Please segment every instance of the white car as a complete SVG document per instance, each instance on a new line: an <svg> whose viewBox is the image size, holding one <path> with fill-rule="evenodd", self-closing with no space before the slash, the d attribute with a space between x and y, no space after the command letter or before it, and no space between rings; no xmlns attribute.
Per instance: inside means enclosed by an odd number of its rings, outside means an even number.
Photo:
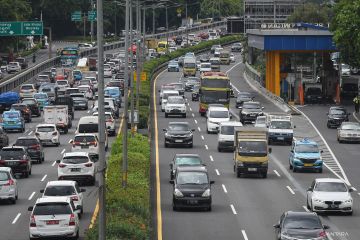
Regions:
<svg viewBox="0 0 360 240"><path fill-rule="evenodd" d="M232 53L230 53L230 60L231 62L235 62L235 55Z"/></svg>
<svg viewBox="0 0 360 240"><path fill-rule="evenodd" d="M33 98L34 94L38 92L37 91L34 85L35 84L22 84L20 87L20 97L23 98Z"/></svg>
<svg viewBox="0 0 360 240"><path fill-rule="evenodd" d="M38 198L34 206L29 207L28 210L31 211L30 217L29 230L29 234L30 239L34 239L50 237L66 238L71 237L78 240L79 234L79 218L78 214L80 211L80 207L76 208L74 204L69 197L49 197L47 198Z"/></svg>
<svg viewBox="0 0 360 240"><path fill-rule="evenodd" d="M254 126L255 127L260 127L265 128L267 127L266 120L267 117L265 116L258 116L256 119Z"/></svg>
<svg viewBox="0 0 360 240"><path fill-rule="evenodd" d="M93 93L92 89L91 91L91 86L87 85L82 85L78 86L78 88L80 93L84 93L86 98L88 99L92 99L94 98Z"/></svg>
<svg viewBox="0 0 360 240"><path fill-rule="evenodd" d="M70 88L70 84L69 84L68 80L57 80L56 83L57 88L58 86L58 91L64 91L68 88Z"/></svg>
<svg viewBox="0 0 360 240"><path fill-rule="evenodd" d="M73 152L69 153L64 153L62 160L57 160L58 166L58 180L69 180L84 181L84 183L89 183L89 185L95 185L95 179L96 181L95 172L95 165L94 161L95 157L86 152Z"/></svg>
<svg viewBox="0 0 360 240"><path fill-rule="evenodd" d="M73 140L69 140L72 145L71 152L85 152L97 155L99 154L99 141L97 135L94 133L80 133L82 134L77 134Z"/></svg>
<svg viewBox="0 0 360 240"><path fill-rule="evenodd" d="M218 151L221 152L224 150L229 150L233 151L234 149L234 129L243 126L241 122L234 121L230 121L228 122L220 122L218 132Z"/></svg>
<svg viewBox="0 0 360 240"><path fill-rule="evenodd" d="M116 129L115 120L112 114L112 112L105 112L105 116L106 126L107 131L110 136L115 136L116 134ZM98 116L98 112L94 112L93 115L94 116Z"/></svg>
<svg viewBox="0 0 360 240"><path fill-rule="evenodd" d="M318 178L313 181L310 188L307 191L307 206L311 211L316 212L343 212L352 215L353 211L353 199L350 193L353 192L353 188L349 188L341 179L333 178Z"/></svg>
<svg viewBox="0 0 360 240"><path fill-rule="evenodd" d="M82 193L86 191L86 189L80 189L78 183L75 181L68 180L68 181L64 180L62 181L49 181L46 185L45 189L40 190L41 193L43 193L42 198L57 197L70 197L70 198L74 203L75 207L80 206L80 214L84 213L83 212L83 201L84 197Z"/></svg>
<svg viewBox="0 0 360 240"><path fill-rule="evenodd" d="M228 109L225 107L210 107L207 112L207 133L217 133L218 131L219 126L220 122L230 121L231 117L231 116Z"/></svg>
<svg viewBox="0 0 360 240"><path fill-rule="evenodd" d="M19 62L9 62L7 66L7 72L10 73L17 72L21 71L21 67Z"/></svg>
<svg viewBox="0 0 360 240"><path fill-rule="evenodd" d="M60 145L60 134L58 130L57 129L55 124L38 124L36 127L35 131L35 135L40 141L43 145L48 144L50 144L58 146Z"/></svg>
<svg viewBox="0 0 360 240"><path fill-rule="evenodd" d="M209 72L211 71L211 63L207 62L204 62L200 64L200 73Z"/></svg>
<svg viewBox="0 0 360 240"><path fill-rule="evenodd" d="M175 90L164 90L163 93L161 100L161 111L164 112L165 110L166 105L167 103L168 97L173 96L179 96L179 91Z"/></svg>
<svg viewBox="0 0 360 240"><path fill-rule="evenodd" d="M175 86L166 84L164 85L162 85L160 90L159 91L159 105L161 105L161 101L163 94L164 91L169 90L175 90Z"/></svg>
<svg viewBox="0 0 360 240"><path fill-rule="evenodd" d="M349 65L345 64L341 64L341 75L344 76L350 76L351 74L351 70Z"/></svg>
<svg viewBox="0 0 360 240"><path fill-rule="evenodd" d="M186 118L186 107L184 98L181 96L169 96L165 107L165 118L166 118L171 115L180 115L184 118Z"/></svg>
<svg viewBox="0 0 360 240"><path fill-rule="evenodd" d="M17 199L18 199L18 192L17 181L10 167L0 167L0 200L8 200L13 204L15 204Z"/></svg>
<svg viewBox="0 0 360 240"><path fill-rule="evenodd" d="M104 78L111 78L112 76L112 69L110 65L108 64L104 64Z"/></svg>

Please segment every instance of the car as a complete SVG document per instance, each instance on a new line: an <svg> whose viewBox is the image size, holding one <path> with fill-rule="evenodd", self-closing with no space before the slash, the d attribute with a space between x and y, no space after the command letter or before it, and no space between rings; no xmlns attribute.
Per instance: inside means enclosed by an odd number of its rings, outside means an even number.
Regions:
<svg viewBox="0 0 360 240"><path fill-rule="evenodd" d="M234 138L235 128L238 128L243 126L241 122L234 121L231 121L227 122L220 122L218 130L218 144L217 148L219 152L226 150L234 151Z"/></svg>
<svg viewBox="0 0 360 240"><path fill-rule="evenodd" d="M122 97L122 95L121 91L119 87L106 87L104 91L105 91L105 94L111 96L109 97L113 98L117 106L117 107L121 108L122 100L121 95Z"/></svg>
<svg viewBox="0 0 360 240"><path fill-rule="evenodd" d="M12 169L9 167L0 167L0 200L7 200L11 202L12 204L16 204L16 202L18 199L18 191L17 180L14 175Z"/></svg>
<svg viewBox="0 0 360 240"><path fill-rule="evenodd" d="M84 93L86 98L89 99L93 99L94 97L93 91L92 91L90 86L88 85L79 85L78 88L80 93Z"/></svg>
<svg viewBox="0 0 360 240"><path fill-rule="evenodd" d="M231 51L234 52L241 52L242 50L242 44L240 43L235 43L231 45Z"/></svg>
<svg viewBox="0 0 360 240"><path fill-rule="evenodd" d="M57 197L70 197L76 208L80 208L80 214L83 214L83 208L84 208L83 204L84 198L83 193L86 192L86 189L81 189L76 181L67 180L64 180L60 181L50 181L46 183L45 189L41 189L39 193L43 193L42 198Z"/></svg>
<svg viewBox="0 0 360 240"><path fill-rule="evenodd" d="M32 171L31 172L32 166L31 159L27 152L25 148L20 146L6 146L8 147L3 147L0 151L0 167L7 167L11 168L13 173L16 175L16 174L20 174L26 178L28 178Z"/></svg>
<svg viewBox="0 0 360 240"><path fill-rule="evenodd" d="M183 83L179 82L173 82L175 83L170 83L170 85L174 86L174 90L178 91L179 93L179 95L184 96L185 91Z"/></svg>
<svg viewBox="0 0 360 240"><path fill-rule="evenodd" d="M165 110L166 105L169 97L172 96L179 96L179 91L175 90L165 90L162 92L161 103L161 111L164 112Z"/></svg>
<svg viewBox="0 0 360 240"><path fill-rule="evenodd" d="M323 100L323 96L322 89L319 87L310 87L306 89L305 96L305 102L308 103L322 103L324 99Z"/></svg>
<svg viewBox="0 0 360 240"><path fill-rule="evenodd" d="M28 63L27 59L22 57L19 57L15 59L15 62L18 62L20 64L21 68L22 69L26 69L28 67Z"/></svg>
<svg viewBox="0 0 360 240"><path fill-rule="evenodd" d="M70 96L70 94L75 93L80 93L79 88L67 88L65 91L65 96Z"/></svg>
<svg viewBox="0 0 360 240"><path fill-rule="evenodd" d="M11 109L17 110L21 112L21 113L24 118L25 122L29 123L30 122L32 121L31 115L31 110L27 104L21 103L11 104Z"/></svg>
<svg viewBox="0 0 360 240"><path fill-rule="evenodd" d="M9 74L12 73L21 71L21 67L19 62L9 62L7 66L6 70Z"/></svg>
<svg viewBox="0 0 360 240"><path fill-rule="evenodd" d="M9 138L7 134L0 125L0 149L4 147L9 145Z"/></svg>
<svg viewBox="0 0 360 240"><path fill-rule="evenodd" d="M230 53L230 62L235 62L235 55L232 53Z"/></svg>
<svg viewBox="0 0 360 240"><path fill-rule="evenodd" d="M254 98L252 94L248 92L242 92L242 91L238 93L236 100L236 108L241 108L243 103L246 102L252 101Z"/></svg>
<svg viewBox="0 0 360 240"><path fill-rule="evenodd" d="M35 88L38 89L39 89L42 84L46 84L51 83L50 77L47 73L46 75L44 74L40 74L42 75L38 75L35 82Z"/></svg>
<svg viewBox="0 0 360 240"><path fill-rule="evenodd" d="M319 213L322 212L340 212L345 213L351 215L353 214L353 199L350 193L354 191L354 189L348 187L346 183L342 180L337 178L318 178L313 181L311 185L307 190L307 208L313 212Z"/></svg>
<svg viewBox="0 0 360 240"><path fill-rule="evenodd" d="M30 213L29 231L29 238L33 240L41 238L53 238L55 237L63 239L65 238L78 239L79 237L80 222L79 221L80 206L76 207L74 203L70 197L47 197L45 198L38 198L33 206L28 207L28 211L32 212Z"/></svg>
<svg viewBox="0 0 360 240"><path fill-rule="evenodd" d="M4 75L1 69L0 70L0 79L3 79Z"/></svg>
<svg viewBox="0 0 360 240"><path fill-rule="evenodd" d="M255 121L254 127L258 127L265 128L267 127L266 120L266 116L258 116Z"/></svg>
<svg viewBox="0 0 360 240"><path fill-rule="evenodd" d="M166 148L170 146L186 146L192 148L193 146L193 134L195 131L195 129L191 129L189 123L187 122L169 122L167 129L163 129L164 133L164 145Z"/></svg>
<svg viewBox="0 0 360 240"><path fill-rule="evenodd" d="M36 127L35 131L35 135L40 141L43 145L49 145L47 144L59 146L60 144L60 134L58 130L57 129L55 124L38 124Z"/></svg>
<svg viewBox="0 0 360 240"><path fill-rule="evenodd" d="M340 126L337 131L337 140L339 143L348 142L360 142L360 123L356 122L343 122Z"/></svg>
<svg viewBox="0 0 360 240"><path fill-rule="evenodd" d="M231 116L228 109L225 107L209 107L206 114L207 118L206 126L207 132L208 134L213 133L217 133L219 128L219 124L222 122L230 121L231 117Z"/></svg>
<svg viewBox="0 0 360 240"><path fill-rule="evenodd" d="M39 105L40 110L43 110L44 107L50 105L50 100L47 94L48 93L43 93L39 92L41 93L35 93L33 97L35 98L33 99L36 99Z"/></svg>
<svg viewBox="0 0 360 240"><path fill-rule="evenodd" d="M201 158L198 154L175 154L174 158L172 160L169 165L170 165L170 180L173 180L176 173L176 171L178 167L187 166L205 166Z"/></svg>
<svg viewBox="0 0 360 240"><path fill-rule="evenodd" d="M84 183L91 185L95 185L96 178L95 171L95 158L90 154L86 152L73 152L69 153L64 153L62 160L57 160L58 166L58 180L67 180L84 181Z"/></svg>
<svg viewBox="0 0 360 240"><path fill-rule="evenodd" d="M259 102L254 102L250 101L252 102L244 102L240 110L239 116L240 118L240 122L242 122L244 124L250 122L250 123L255 122L256 118L259 116L260 116L264 115L263 110L264 109Z"/></svg>
<svg viewBox="0 0 360 240"><path fill-rule="evenodd" d="M339 127L342 123L343 122L349 121L349 117L350 113L348 113L345 107L339 106L332 106L334 107L330 107L328 112L327 115L327 127L330 128L335 128Z"/></svg>
<svg viewBox="0 0 360 240"><path fill-rule="evenodd" d="M70 87L70 85L68 81L69 80L57 80L56 83L57 88L58 86L58 91L61 90L65 90Z"/></svg>
<svg viewBox="0 0 360 240"><path fill-rule="evenodd" d="M174 180L169 180L173 185L173 201L172 199L173 210L176 211L181 208L187 207L188 208L199 208L204 209L208 211L212 211L212 202L211 185L215 183L214 181L210 181L209 177L208 172L205 166L184 166L180 167L177 167L175 177L174 175Z"/></svg>
<svg viewBox="0 0 360 240"><path fill-rule="evenodd" d="M200 70L200 74L204 73L205 72L210 72L211 70L211 63L207 62L202 62L200 65L199 72Z"/></svg>
<svg viewBox="0 0 360 240"><path fill-rule="evenodd" d="M93 85L91 79L87 78L86 78L84 79L83 79L79 81L78 82L78 86L85 85L91 86L90 87L92 92L94 92Z"/></svg>
<svg viewBox="0 0 360 240"><path fill-rule="evenodd" d="M350 76L351 74L351 69L349 65L345 64L342 63L341 66L341 76Z"/></svg>
<svg viewBox="0 0 360 240"><path fill-rule="evenodd" d="M278 223L274 225L276 238L278 240L302 239L322 240L328 240L327 234L326 234L325 230L330 228L326 225L323 225L319 217L316 213L308 212L303 212L287 211L282 214Z"/></svg>
<svg viewBox="0 0 360 240"><path fill-rule="evenodd" d="M34 98L26 98L22 99L21 103L28 105L31 111L32 116L34 115L38 117L41 116L41 112L38 101Z"/></svg>
<svg viewBox="0 0 360 240"><path fill-rule="evenodd" d="M56 88L56 84L52 83L48 84L42 84L40 87L38 92L47 94L48 99L49 103L50 104L51 104L55 101L56 93L59 90L57 89Z"/></svg>
<svg viewBox="0 0 360 240"><path fill-rule="evenodd" d="M10 131L14 131L25 132L25 121L21 114L21 112L17 110L11 109L8 111L4 111L2 115L2 127L5 132Z"/></svg>
<svg viewBox="0 0 360 240"><path fill-rule="evenodd" d="M211 57L207 54L203 54L205 55L201 55L199 60L200 60L201 63L209 62L210 58Z"/></svg>
<svg viewBox="0 0 360 240"><path fill-rule="evenodd" d="M194 86L196 85L200 85L200 79L197 77L190 77L183 80L185 81L185 85L184 90L187 92L191 92Z"/></svg>
<svg viewBox="0 0 360 240"><path fill-rule="evenodd" d="M19 89L20 94L20 98L32 98L33 96L37 91L34 85L35 84L22 84L20 87L20 91Z"/></svg>
<svg viewBox="0 0 360 240"><path fill-rule="evenodd" d="M191 95L192 101L199 101L199 97L200 97L199 95L200 85L194 85L194 87L193 87Z"/></svg>
<svg viewBox="0 0 360 240"><path fill-rule="evenodd" d="M93 133L83 133L75 135L75 136L73 140L71 138L70 143L72 144L71 151L72 152L86 152L90 153L94 155L98 155L99 153L99 141L97 135Z"/></svg>
<svg viewBox="0 0 360 240"><path fill-rule="evenodd" d="M289 169L295 172L301 170L311 170L316 171L321 174L323 170L323 161L321 155L323 152L323 150L319 150L318 144L314 141L305 137L304 139L298 140L294 139L291 147L289 159Z"/></svg>
<svg viewBox="0 0 360 240"><path fill-rule="evenodd" d="M184 98L181 96L170 96L169 98L168 96L167 102L165 108L165 118L172 115L180 115L184 118L186 118L186 107Z"/></svg>
<svg viewBox="0 0 360 240"><path fill-rule="evenodd" d="M162 99L163 94L165 90L175 90L175 87L169 84L164 84L166 85L162 85L160 90L158 90L159 94L159 105L161 105Z"/></svg>
<svg viewBox="0 0 360 240"><path fill-rule="evenodd" d="M170 61L168 64L167 70L168 68L168 72L179 72L180 69L179 64L179 63L174 61Z"/></svg>
<svg viewBox="0 0 360 240"><path fill-rule="evenodd" d="M84 78L86 79L84 80L90 80L90 82L92 86L92 88L94 92L98 90L98 82L96 76L88 76Z"/></svg>
<svg viewBox="0 0 360 240"><path fill-rule="evenodd" d="M107 132L109 136L116 136L116 127L115 120L112 113L110 112L105 112L105 116L106 126ZM94 114L93 112L93 116L98 116L98 112L95 112Z"/></svg>
<svg viewBox="0 0 360 240"><path fill-rule="evenodd" d="M210 53L213 54L214 54L216 48L221 48L221 45L213 45L210 50Z"/></svg>
<svg viewBox="0 0 360 240"><path fill-rule="evenodd" d="M113 73L112 70L111 66L108 64L104 64L104 78L111 78Z"/></svg>
<svg viewBox="0 0 360 240"><path fill-rule="evenodd" d="M32 161L37 161L35 162L40 163L44 162L45 158L45 155L43 147L40 141L36 137L32 136L20 136L15 142L13 146L21 146L25 148Z"/></svg>
<svg viewBox="0 0 360 240"><path fill-rule="evenodd" d="M195 58L195 53L193 52L187 52L184 57L185 58Z"/></svg>
<svg viewBox="0 0 360 240"><path fill-rule="evenodd" d="M78 124L75 133L75 135L81 133L92 133L96 134L99 139L99 120L98 116L82 116L78 122ZM104 135L105 133L105 150L109 149L108 148L108 137L105 130ZM105 112L107 112L106 108L105 107Z"/></svg>
<svg viewBox="0 0 360 240"><path fill-rule="evenodd" d="M78 81L82 80L83 75L81 71L79 70L75 70L72 72L73 78L75 81Z"/></svg>
<svg viewBox="0 0 360 240"><path fill-rule="evenodd" d="M74 108L76 110L82 109L83 110L88 110L88 99L86 98L84 93L72 93L74 94L70 94L70 96L73 100Z"/></svg>

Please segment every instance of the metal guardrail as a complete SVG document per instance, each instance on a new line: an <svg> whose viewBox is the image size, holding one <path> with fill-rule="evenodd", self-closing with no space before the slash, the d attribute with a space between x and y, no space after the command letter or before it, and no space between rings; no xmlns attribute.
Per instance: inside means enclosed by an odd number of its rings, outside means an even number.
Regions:
<svg viewBox="0 0 360 240"><path fill-rule="evenodd" d="M58 56L53 58L52 58L36 65L1 83L0 84L0 94L5 92L10 91L22 84L43 71L52 67L60 63L60 57ZM147 37L160 39L161 38L176 36L180 34L184 34L187 32L192 32L204 30L212 28L226 25L226 21L221 21L213 23L210 24L202 25L190 28L186 31L187 30L179 30L162 33L150 35L147 35ZM116 49L121 48L125 45L123 41L115 42L104 45L104 51L107 51ZM80 57L85 57L97 53L97 47L87 49L80 52Z"/></svg>

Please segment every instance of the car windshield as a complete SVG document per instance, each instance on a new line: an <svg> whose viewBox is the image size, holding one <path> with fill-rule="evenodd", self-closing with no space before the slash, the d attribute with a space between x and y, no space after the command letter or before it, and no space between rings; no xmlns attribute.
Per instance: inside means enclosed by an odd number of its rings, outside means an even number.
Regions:
<svg viewBox="0 0 360 240"><path fill-rule="evenodd" d="M210 111L209 117L212 118L228 118L229 116L229 115L228 111Z"/></svg>
<svg viewBox="0 0 360 240"><path fill-rule="evenodd" d="M200 165L201 163L201 159L199 157L195 156L177 156L175 160L175 164L179 166L180 165Z"/></svg>
<svg viewBox="0 0 360 240"><path fill-rule="evenodd" d="M243 105L243 109L260 109L261 108L259 104L253 103L247 103Z"/></svg>
<svg viewBox="0 0 360 240"><path fill-rule="evenodd" d="M206 91L201 90L201 97L200 101L204 103L210 103L208 104L215 103L225 103L229 102L229 93L225 91Z"/></svg>
<svg viewBox="0 0 360 240"><path fill-rule="evenodd" d="M119 89L117 88L113 88L111 89L105 89L105 94L108 95L120 95Z"/></svg>
<svg viewBox="0 0 360 240"><path fill-rule="evenodd" d="M342 109L330 109L330 114L335 115L345 115L346 113L346 111Z"/></svg>
<svg viewBox="0 0 360 240"><path fill-rule="evenodd" d="M25 99L21 102L25 104L31 105L36 103L36 100L30 99L26 100L28 99Z"/></svg>
<svg viewBox="0 0 360 240"><path fill-rule="evenodd" d="M203 78L201 79L201 83L202 87L215 88L228 88L230 87L230 83L229 79L225 78L222 78L218 79L211 77L213 78Z"/></svg>
<svg viewBox="0 0 360 240"><path fill-rule="evenodd" d="M245 98L251 98L251 94L249 93L239 93L238 98L238 99Z"/></svg>
<svg viewBox="0 0 360 240"><path fill-rule="evenodd" d="M85 142L83 143L88 142L92 142L96 141L95 136L88 135L86 136L75 136L75 137L74 141L77 142Z"/></svg>
<svg viewBox="0 0 360 240"><path fill-rule="evenodd" d="M91 81L89 80L80 80L79 83L79 85L90 85L91 83Z"/></svg>
<svg viewBox="0 0 360 240"><path fill-rule="evenodd" d="M188 131L190 130L188 124L170 124L168 128L171 131Z"/></svg>
<svg viewBox="0 0 360 240"><path fill-rule="evenodd" d="M72 214L72 211L70 205L67 203L38 203L40 204L36 204L35 209L34 207L33 214L36 215L59 215Z"/></svg>
<svg viewBox="0 0 360 240"><path fill-rule="evenodd" d="M90 123L88 124L80 124L79 126L79 130L78 128L79 133L94 133L98 132L98 124Z"/></svg>
<svg viewBox="0 0 360 240"><path fill-rule="evenodd" d="M196 67L196 63L184 63L184 68L195 68Z"/></svg>
<svg viewBox="0 0 360 240"><path fill-rule="evenodd" d="M239 155L244 156L266 156L267 154L267 147L266 142L262 141L240 141L238 147L238 151Z"/></svg>
<svg viewBox="0 0 360 240"><path fill-rule="evenodd" d="M15 145L18 146L26 146L37 145L38 143L39 142L35 139L17 139Z"/></svg>
<svg viewBox="0 0 360 240"><path fill-rule="evenodd" d="M319 151L318 146L313 144L300 144L295 147L295 151L301 153L318 153Z"/></svg>
<svg viewBox="0 0 360 240"><path fill-rule="evenodd" d="M11 149L2 149L0 152L1 160L20 159L22 159L24 153L22 149L16 149L9 148Z"/></svg>
<svg viewBox="0 0 360 240"><path fill-rule="evenodd" d="M289 216L284 219L284 229L322 229L322 226L317 216Z"/></svg>
<svg viewBox="0 0 360 240"><path fill-rule="evenodd" d="M287 121L272 121L270 124L270 128L273 129L290 129L291 127L291 122Z"/></svg>
<svg viewBox="0 0 360 240"><path fill-rule="evenodd" d="M66 81L59 81L58 79L57 84L60 85L66 85L69 83Z"/></svg>
<svg viewBox="0 0 360 240"><path fill-rule="evenodd" d="M42 92L48 93L46 92L50 92L53 90L50 88L42 88L41 91ZM45 97L47 96L43 95L45 99Z"/></svg>
<svg viewBox="0 0 360 240"><path fill-rule="evenodd" d="M221 126L221 131L220 131L222 135L234 135L234 126Z"/></svg>
<svg viewBox="0 0 360 240"><path fill-rule="evenodd" d="M5 112L4 114L3 112L3 117L6 118L15 118L15 119L19 118L19 114L16 112Z"/></svg>
<svg viewBox="0 0 360 240"><path fill-rule="evenodd" d="M360 131L360 124L353 123L355 124L345 124L341 126L341 129L344 130L355 130Z"/></svg>
<svg viewBox="0 0 360 240"><path fill-rule="evenodd" d="M74 187L72 186L49 186L45 188L44 196L66 196L75 195L76 193L76 191Z"/></svg>
<svg viewBox="0 0 360 240"><path fill-rule="evenodd" d="M185 100L181 97L172 97L168 98L168 104L185 104Z"/></svg>
<svg viewBox="0 0 360 240"><path fill-rule="evenodd" d="M321 95L321 89L319 88L310 88L307 90L307 94Z"/></svg>
<svg viewBox="0 0 360 240"><path fill-rule="evenodd" d="M208 178L206 173L204 172L179 172L177 176L177 184L181 185L186 184L208 184Z"/></svg>
<svg viewBox="0 0 360 240"><path fill-rule="evenodd" d="M39 132L51 132L55 131L55 127L51 126L45 126L41 127L38 127L36 131Z"/></svg>
<svg viewBox="0 0 360 240"><path fill-rule="evenodd" d="M62 160L63 163L74 164L78 164L87 163L89 160L87 156L66 156L68 157L64 157Z"/></svg>
<svg viewBox="0 0 360 240"><path fill-rule="evenodd" d="M201 68L211 68L211 64L209 63L204 63L206 64L201 64Z"/></svg>
<svg viewBox="0 0 360 240"><path fill-rule="evenodd" d="M314 190L316 191L325 192L346 192L348 191L347 188L344 183L336 182L318 182L316 185Z"/></svg>
<svg viewBox="0 0 360 240"><path fill-rule="evenodd" d="M265 118L257 118L255 124L265 124Z"/></svg>
<svg viewBox="0 0 360 240"><path fill-rule="evenodd" d="M21 85L21 90L29 90L33 89L33 86L31 85L23 85L22 87Z"/></svg>
<svg viewBox="0 0 360 240"><path fill-rule="evenodd" d="M47 99L47 95L45 94L36 94L35 93L34 98L39 99Z"/></svg>
<svg viewBox="0 0 360 240"><path fill-rule="evenodd" d="M179 96L179 94L177 93L164 93L162 97L162 98L167 100L169 96Z"/></svg>
<svg viewBox="0 0 360 240"><path fill-rule="evenodd" d="M0 172L0 181L5 181L9 180L9 176L7 172L1 171Z"/></svg>

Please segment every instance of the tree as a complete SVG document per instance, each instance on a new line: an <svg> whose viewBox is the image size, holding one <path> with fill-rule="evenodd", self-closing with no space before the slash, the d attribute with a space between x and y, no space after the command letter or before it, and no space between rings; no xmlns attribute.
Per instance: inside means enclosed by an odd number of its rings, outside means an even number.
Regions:
<svg viewBox="0 0 360 240"><path fill-rule="evenodd" d="M219 16L224 17L235 15L239 15L240 12L243 12L243 7L242 0L202 0L201 3L201 9L200 13L201 17L215 17Z"/></svg>
<svg viewBox="0 0 360 240"><path fill-rule="evenodd" d="M355 67L360 67L360 4L359 0L354 1L352 0L343 0L338 2L335 6L335 16L333 20L331 25L331 29L334 35L334 40L337 46L341 53L342 62L343 61Z"/></svg>
<svg viewBox="0 0 360 240"><path fill-rule="evenodd" d="M31 7L28 2L29 1L23 0L1 0L0 7L0 21L18 21L27 20L28 18L31 14Z"/></svg>
<svg viewBox="0 0 360 240"><path fill-rule="evenodd" d="M321 23L325 25L326 26L331 22L332 12L332 8L328 6L330 5L325 4L313 3L310 2L299 6L295 9L293 14L288 18L288 22L294 23L298 22L315 23Z"/></svg>

